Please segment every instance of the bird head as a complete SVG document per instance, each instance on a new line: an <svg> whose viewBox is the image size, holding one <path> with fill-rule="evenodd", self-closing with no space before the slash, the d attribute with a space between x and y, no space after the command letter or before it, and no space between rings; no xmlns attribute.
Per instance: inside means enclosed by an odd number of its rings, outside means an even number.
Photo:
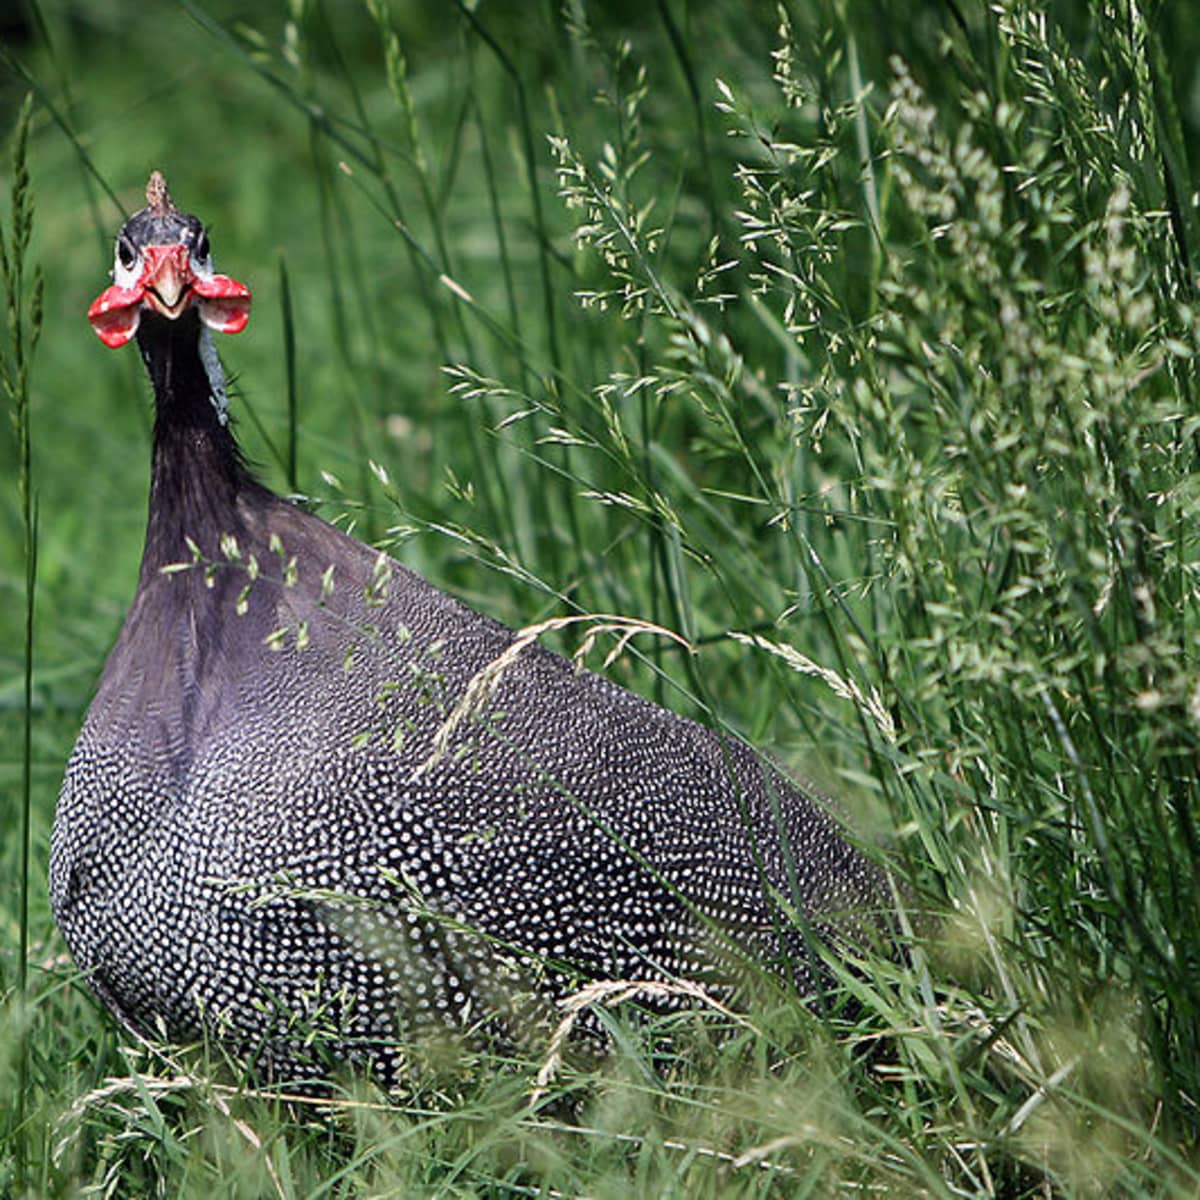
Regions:
<svg viewBox="0 0 1200 1200"><path fill-rule="evenodd" d="M88 318L100 339L112 349L123 345L136 335L144 311L173 321L194 307L204 325L219 332L239 333L248 322L251 294L246 285L213 271L207 232L196 217L179 211L173 204L162 174L153 171L146 188L147 207L131 216L117 236L112 285L95 298L88 311Z"/></svg>

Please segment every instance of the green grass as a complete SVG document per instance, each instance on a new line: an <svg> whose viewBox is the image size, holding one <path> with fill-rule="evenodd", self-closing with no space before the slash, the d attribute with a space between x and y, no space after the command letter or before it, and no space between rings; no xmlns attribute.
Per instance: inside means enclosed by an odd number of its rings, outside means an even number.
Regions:
<svg viewBox="0 0 1200 1200"><path fill-rule="evenodd" d="M1200 1187L1200 651L1196 377L1200 38L1180 4L829 2L487 5L292 3L278 7L43 3L0 58L4 130L33 91L25 334L6 328L5 365L29 348L34 263L45 273L44 325L16 435L0 447L0 878L30 884L27 921L13 887L0 893L0 1194L38 1196L802 1196L872 1188L905 1195L1194 1195ZM905 878L912 958L833 964L844 1005L823 1017L764 987L732 1015L706 1010L656 1024L604 1007L618 1051L601 1066L567 1063L530 1102L549 1036L509 1058L475 1047L415 1046L412 1080L391 1097L347 1079L330 1101L288 1100L253 1091L215 1051L131 1048L79 981L48 913L44 863L60 771L136 580L146 491L150 406L137 355L105 352L82 318L107 276L112 235L154 166L211 226L217 265L254 289L250 329L223 345L244 442L273 487L298 492L464 599L516 626L576 613L616 613L669 627L694 645L641 637L606 672L682 713L739 731L838 798L852 828ZM38 513L33 674L25 702L27 532ZM569 653L583 640L586 622L547 639ZM21 866L24 815L31 821L32 873Z"/></svg>

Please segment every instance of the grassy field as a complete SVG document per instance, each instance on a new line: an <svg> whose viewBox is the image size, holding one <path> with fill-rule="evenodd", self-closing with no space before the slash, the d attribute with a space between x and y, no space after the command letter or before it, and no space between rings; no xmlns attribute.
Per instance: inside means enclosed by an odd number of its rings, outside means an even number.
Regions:
<svg viewBox="0 0 1200 1200"><path fill-rule="evenodd" d="M1195 1196L1200 1190L1200 404L1200 217L1190 161L1200 161L1200 33L1182 3L856 0L461 3L30 0L0 37L8 323L1 344L13 434L0 436L0 873L0 1102L0 1195L162 1197L934 1195ZM49 914L45 881L50 823L63 765L135 584L144 521L151 410L138 355L104 350L82 316L107 281L113 234L157 167L180 203L210 223L217 267L250 284L256 303L247 333L222 342L241 437L265 478L513 626L569 614L616 613L670 627L693 645L641 638L605 672L681 713L735 730L835 797L853 834L903 879L910 960L831 963L838 986L814 1011L763 986L738 1009L647 1022L601 1003L618 1049L602 1066L565 1066L534 1094L547 1040L516 1057L480 1048L415 1047L412 1080L390 1096L348 1078L328 1100L301 1102L256 1091L203 1048L132 1048L80 982ZM10 163L28 93L27 188ZM584 640L586 624L547 639L568 654Z"/></svg>

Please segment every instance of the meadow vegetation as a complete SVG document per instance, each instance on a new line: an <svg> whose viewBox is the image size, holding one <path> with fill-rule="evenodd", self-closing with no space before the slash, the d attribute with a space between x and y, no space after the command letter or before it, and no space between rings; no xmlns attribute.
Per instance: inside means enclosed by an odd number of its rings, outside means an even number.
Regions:
<svg viewBox="0 0 1200 1200"><path fill-rule="evenodd" d="M806 0L627 4L294 0L263 6L29 0L0 45L6 322L2 380L15 434L0 438L0 875L0 998L0 1194L19 1196L436 1196L1195 1195L1200 1187L1200 450L1197 184L1188 164L1200 155L1200 36L1183 5L1129 0ZM411 1079L392 1095L347 1077L327 1097L286 1097L257 1087L212 1047L135 1047L91 999L53 927L44 886L50 824L62 767L137 578L151 418L138 355L104 351L82 318L111 264L111 238L154 167L166 172L178 203L209 221L217 267L251 284L256 305L246 334L222 342L241 436L265 478L510 625L605 613L655 623L685 638L636 638L607 666L601 634L587 664L680 712L748 738L835 800L853 836L890 867L908 954L830 959L828 987L808 1004L756 980L734 1006L649 1019L620 991L591 999L615 1046L608 1061L548 1064L549 1036L520 1047L414 1045ZM585 619L546 634L566 654L588 641Z"/></svg>

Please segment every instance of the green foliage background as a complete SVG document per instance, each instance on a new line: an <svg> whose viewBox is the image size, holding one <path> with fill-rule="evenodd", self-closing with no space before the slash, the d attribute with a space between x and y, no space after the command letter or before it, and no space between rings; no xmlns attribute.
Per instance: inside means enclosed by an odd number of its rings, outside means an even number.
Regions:
<svg viewBox="0 0 1200 1200"><path fill-rule="evenodd" d="M0 54L0 112L6 132L31 91L32 247L45 278L44 323L26 412L38 525L31 754L23 753L25 519L15 483L0 501L0 877L21 880L24 815L32 831L31 917L0 897L0 1189L31 1195L600 1195L819 1194L866 1186L930 1194L1196 1194L1200 1091L1196 399L1200 35L1184 4L794 0L790 3L533 4L109 2L42 2L9 16ZM49 918L43 874L61 767L134 587L144 518L151 409L137 354L105 351L82 318L110 269L112 235L154 168L165 170L177 202L210 223L217 266L252 286L250 328L222 346L245 445L272 486L299 494L476 606L517 626L568 613L620 613L677 629L697 652L642 639L608 673L678 711L735 729L826 789L911 889L898 911L916 950L904 965L863 954L823 1017L768 992L739 1022L710 1012L665 1033L609 1012L621 1051L603 1068L561 1073L538 1104L527 1102L540 1062L430 1053L406 1093L385 1099L350 1081L330 1106L293 1105L233 1086L237 1074L201 1054L130 1051L83 990ZM0 439L3 478L17 479L21 437Z"/></svg>

